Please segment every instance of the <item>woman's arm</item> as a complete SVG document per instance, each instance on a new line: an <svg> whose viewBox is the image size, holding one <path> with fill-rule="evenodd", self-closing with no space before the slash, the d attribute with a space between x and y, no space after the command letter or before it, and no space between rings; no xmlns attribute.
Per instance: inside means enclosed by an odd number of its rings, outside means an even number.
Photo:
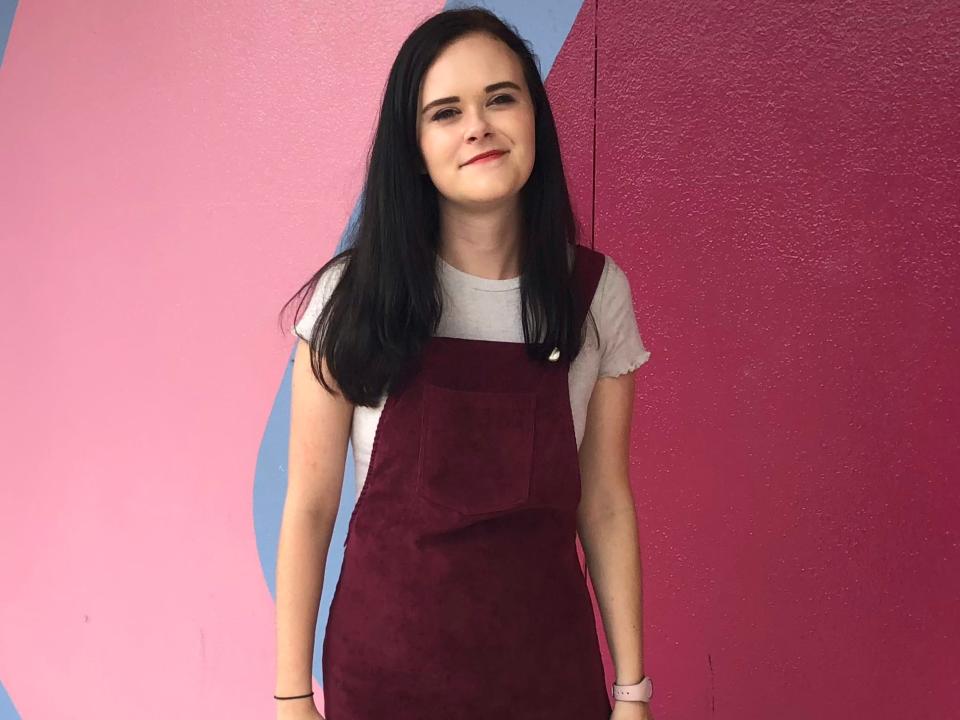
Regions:
<svg viewBox="0 0 960 720"><path fill-rule="evenodd" d="M616 683L621 684L638 683L643 676L642 645L642 588L640 555L634 502L629 482L629 445L635 383L632 371L616 377L598 377L588 405L586 426L580 449L580 460L582 495L578 513L578 530L616 670Z"/></svg>
<svg viewBox="0 0 960 720"><path fill-rule="evenodd" d="M292 373L288 479L278 546L276 577L277 672L275 695L285 696L309 693L312 688L312 668L315 632L327 555L341 495L343 476L354 406L340 395L332 395L317 381L310 368L310 348L306 341L300 340L296 351ZM275 701L285 706L309 703L310 699ZM324 362L324 378L339 391Z"/></svg>

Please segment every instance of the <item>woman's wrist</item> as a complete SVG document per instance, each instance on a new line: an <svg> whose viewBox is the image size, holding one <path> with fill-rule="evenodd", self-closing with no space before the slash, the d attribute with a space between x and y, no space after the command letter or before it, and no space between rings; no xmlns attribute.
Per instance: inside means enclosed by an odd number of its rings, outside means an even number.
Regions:
<svg viewBox="0 0 960 720"><path fill-rule="evenodd" d="M305 693L289 694L275 693L273 698L279 701L287 701L301 699L306 699L312 697L314 694L313 690Z"/></svg>

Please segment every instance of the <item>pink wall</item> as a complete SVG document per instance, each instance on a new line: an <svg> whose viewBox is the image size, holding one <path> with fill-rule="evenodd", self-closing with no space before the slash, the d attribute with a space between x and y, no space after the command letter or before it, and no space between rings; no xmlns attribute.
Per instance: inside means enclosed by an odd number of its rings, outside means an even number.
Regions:
<svg viewBox="0 0 960 720"><path fill-rule="evenodd" d="M945 718L960 687L960 597L957 306L957 62L960 13L941 1L907 7L761 3L747 7L603 1L595 3L502 3L543 52L576 205L596 244L629 272L643 338L657 358L638 377L632 465L644 566L645 662L656 686L657 718ZM0 718L264 717L273 712L273 604L257 524L270 512L253 501L254 476L266 442L283 443L272 422L294 342L275 326L279 305L334 248L353 206L383 79L402 37L440 2L265 7L259 2L153 4L20 2L0 69L0 305L8 348L2 357L4 468L0 494ZM563 45L554 61L544 47Z"/></svg>
<svg viewBox="0 0 960 720"><path fill-rule="evenodd" d="M419 18L441 8L434 2L356 5L347 12L329 3L270 5L253 0L216 3L26 2L17 11L0 74L0 197L3 203L2 322L8 347L2 356L4 462L0 528L4 578L0 614L0 679L23 720L143 718L266 718L274 713L274 606L260 566L254 528L252 488L258 451L294 340L276 324L281 302L332 252L360 188L363 159L382 84L397 47ZM359 48L356 38L377 37Z"/></svg>

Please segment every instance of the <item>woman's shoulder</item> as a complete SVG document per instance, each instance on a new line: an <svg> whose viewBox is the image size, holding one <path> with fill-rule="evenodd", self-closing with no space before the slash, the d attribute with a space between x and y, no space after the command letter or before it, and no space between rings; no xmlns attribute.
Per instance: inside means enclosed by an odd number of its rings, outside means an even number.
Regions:
<svg viewBox="0 0 960 720"><path fill-rule="evenodd" d="M598 285L597 295L607 304L612 300L631 299L632 293L629 277L611 255L596 251L602 259L603 266Z"/></svg>
<svg viewBox="0 0 960 720"><path fill-rule="evenodd" d="M315 279L310 299L302 316L295 324L294 329L297 335L308 342L312 336L315 323L339 281L348 262L348 255L342 253L326 262Z"/></svg>
<svg viewBox="0 0 960 720"><path fill-rule="evenodd" d="M634 300L634 292L627 274L609 254L602 254L604 266L591 308L596 318L600 341L601 362L599 376L616 376L640 366L649 359L650 353L645 347L640 334Z"/></svg>

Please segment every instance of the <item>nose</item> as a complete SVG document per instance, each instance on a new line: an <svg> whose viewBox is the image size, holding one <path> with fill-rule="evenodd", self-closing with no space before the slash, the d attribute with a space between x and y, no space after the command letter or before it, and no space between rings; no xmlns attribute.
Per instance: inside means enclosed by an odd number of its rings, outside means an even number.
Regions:
<svg viewBox="0 0 960 720"><path fill-rule="evenodd" d="M465 132L468 142L474 142L481 138L494 134L492 128L483 111L480 111L475 111L465 112L466 121L465 126Z"/></svg>

